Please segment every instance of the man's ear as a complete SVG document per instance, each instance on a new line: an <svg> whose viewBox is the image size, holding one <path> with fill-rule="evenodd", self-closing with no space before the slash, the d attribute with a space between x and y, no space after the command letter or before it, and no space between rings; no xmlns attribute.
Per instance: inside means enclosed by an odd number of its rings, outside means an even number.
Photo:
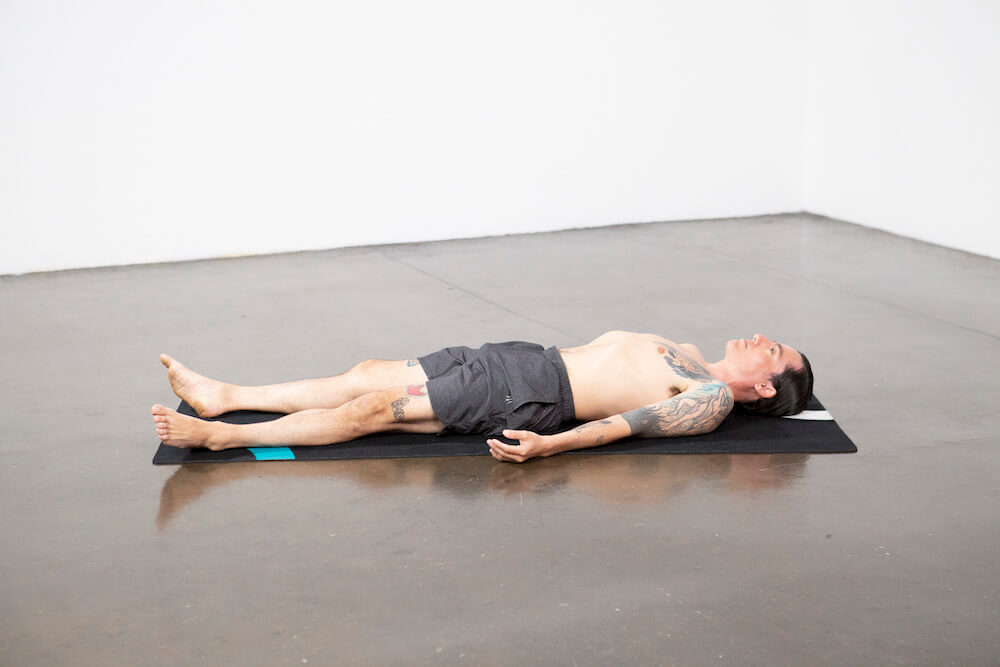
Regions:
<svg viewBox="0 0 1000 667"><path fill-rule="evenodd" d="M776 394L776 390L770 381L758 383L753 387L755 391L760 398L773 398Z"/></svg>

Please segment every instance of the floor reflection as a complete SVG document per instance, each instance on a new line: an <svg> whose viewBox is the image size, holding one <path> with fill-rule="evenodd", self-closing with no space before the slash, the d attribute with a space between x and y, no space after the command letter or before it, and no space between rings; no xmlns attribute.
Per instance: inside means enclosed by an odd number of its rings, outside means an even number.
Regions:
<svg viewBox="0 0 1000 667"><path fill-rule="evenodd" d="M809 454L736 454L732 455L578 455L540 459L518 465L497 462L489 456L394 459L366 459L333 461L202 464L181 465L164 483L156 523L161 529L211 489L249 478L345 479L374 490L400 486L423 488L463 498L499 493L509 496L526 493L541 494L569 491L582 492L614 505L642 505L659 503L696 483L703 483L728 492L750 494L784 487L804 476Z"/></svg>

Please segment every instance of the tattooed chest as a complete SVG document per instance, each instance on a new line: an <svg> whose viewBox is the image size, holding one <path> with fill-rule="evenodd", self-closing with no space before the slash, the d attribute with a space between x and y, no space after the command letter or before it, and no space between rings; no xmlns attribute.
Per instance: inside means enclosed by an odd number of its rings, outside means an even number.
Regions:
<svg viewBox="0 0 1000 667"><path fill-rule="evenodd" d="M713 379L710 373L697 361L676 347L663 341L653 341L656 350L656 354L663 359L670 371L681 378L700 381ZM681 389L674 387L678 393Z"/></svg>

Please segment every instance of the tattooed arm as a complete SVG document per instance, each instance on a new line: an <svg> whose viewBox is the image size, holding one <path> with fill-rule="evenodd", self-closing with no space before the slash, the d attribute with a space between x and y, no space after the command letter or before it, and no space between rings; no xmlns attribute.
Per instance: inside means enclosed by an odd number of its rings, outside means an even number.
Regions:
<svg viewBox="0 0 1000 667"><path fill-rule="evenodd" d="M704 384L682 393L672 398L627 412L621 415L631 428L631 435L639 437L671 437L704 434L713 431L732 410L734 404L733 393L726 383L716 381Z"/></svg>
<svg viewBox="0 0 1000 667"><path fill-rule="evenodd" d="M601 420L591 421L568 431L548 436L543 436L527 431L508 430L503 432L506 437L519 440L521 444L512 446L493 439L488 441L492 455L500 460L520 462L536 456L549 456L567 451L597 446L630 436L641 437L672 437L703 434L714 430L732 410L734 404L732 390L724 383L715 381L703 384L668 399Z"/></svg>

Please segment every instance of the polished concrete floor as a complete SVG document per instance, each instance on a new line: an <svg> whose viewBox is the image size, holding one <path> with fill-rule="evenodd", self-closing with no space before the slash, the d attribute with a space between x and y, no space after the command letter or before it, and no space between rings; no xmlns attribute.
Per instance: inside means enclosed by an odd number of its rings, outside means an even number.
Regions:
<svg viewBox="0 0 1000 667"><path fill-rule="evenodd" d="M785 215L734 220L636 225L543 234L0 278L0 665L412 665L439 664L512 665L996 665L1000 652L1000 263L815 216ZM334 374L365 357L405 358L447 345L515 339L570 346L613 328L659 332L716 356L725 339L762 332L800 347L813 360L817 393L861 451L848 455L559 456L518 465L481 457L154 467L150 404L174 400L156 355L164 350L209 375L246 384Z"/></svg>

